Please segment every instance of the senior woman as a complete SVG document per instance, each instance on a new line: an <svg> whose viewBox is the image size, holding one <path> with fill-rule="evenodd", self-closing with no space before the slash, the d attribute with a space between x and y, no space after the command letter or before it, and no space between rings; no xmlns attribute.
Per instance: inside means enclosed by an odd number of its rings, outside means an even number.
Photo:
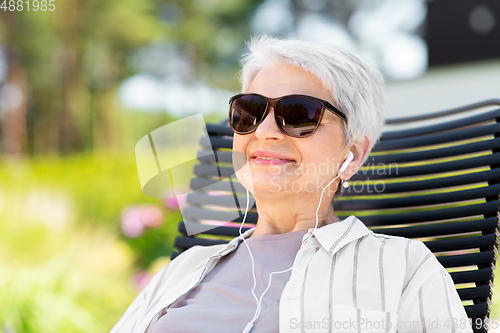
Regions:
<svg viewBox="0 0 500 333"><path fill-rule="evenodd" d="M241 80L244 93L230 99L230 125L235 132L233 151L244 158L233 158L238 179L254 196L259 214L257 225L226 245L192 248L182 254L155 276L132 304L111 332L333 332L472 332L466 314L449 275L423 243L403 238L375 234L353 215L341 221L335 214L332 202L342 183L348 180L362 165L375 141L379 138L383 124L383 80L379 72L353 54L335 47L295 40L282 40L264 36L252 39L249 45L249 52L243 59Z"/></svg>

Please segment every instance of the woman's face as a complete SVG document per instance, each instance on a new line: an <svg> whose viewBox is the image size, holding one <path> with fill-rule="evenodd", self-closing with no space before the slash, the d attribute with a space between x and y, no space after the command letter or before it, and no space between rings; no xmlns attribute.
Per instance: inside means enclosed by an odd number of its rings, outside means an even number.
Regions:
<svg viewBox="0 0 500 333"><path fill-rule="evenodd" d="M233 151L241 153L244 164L238 171L240 163L235 163L238 180L256 196L280 193L321 193L322 189L338 174L338 169L347 156L349 150L344 147L343 120L326 109L320 125L312 135L306 138L293 138L282 133L275 122L274 109L271 108L266 118L253 133L246 135L234 134ZM256 76L246 92L257 93L270 98L275 98L292 94L301 94L315 97L332 102L329 91L325 89L317 77L298 67L290 65L264 67ZM334 185L330 187L332 196L335 190Z"/></svg>

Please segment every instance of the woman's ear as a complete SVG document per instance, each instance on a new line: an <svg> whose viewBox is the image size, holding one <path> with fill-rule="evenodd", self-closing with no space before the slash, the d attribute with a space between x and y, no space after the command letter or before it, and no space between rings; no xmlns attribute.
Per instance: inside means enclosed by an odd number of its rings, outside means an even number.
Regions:
<svg viewBox="0 0 500 333"><path fill-rule="evenodd" d="M353 153L354 157L347 168L342 174L340 178L343 180L347 180L351 178L360 168L368 156L371 149L371 141L372 143L371 137L367 132L361 139L357 141L351 146L350 151Z"/></svg>

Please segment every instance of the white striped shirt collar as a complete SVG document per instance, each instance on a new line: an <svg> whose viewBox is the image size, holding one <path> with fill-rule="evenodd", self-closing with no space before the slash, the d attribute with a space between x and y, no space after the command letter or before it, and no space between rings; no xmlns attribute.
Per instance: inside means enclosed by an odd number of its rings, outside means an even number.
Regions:
<svg viewBox="0 0 500 333"><path fill-rule="evenodd" d="M344 246L366 235L372 233L359 219L352 215L343 220L330 224L315 230L313 234L317 240L325 250L332 254L335 253ZM314 229L310 229L310 234Z"/></svg>

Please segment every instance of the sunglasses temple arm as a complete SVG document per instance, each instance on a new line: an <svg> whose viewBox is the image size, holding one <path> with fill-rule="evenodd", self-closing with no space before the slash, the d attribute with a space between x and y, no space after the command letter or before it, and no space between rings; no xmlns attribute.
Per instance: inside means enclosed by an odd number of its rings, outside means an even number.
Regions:
<svg viewBox="0 0 500 333"><path fill-rule="evenodd" d="M328 102L326 102L326 107L332 112L342 119L347 122L347 119L344 113L340 111L330 103Z"/></svg>

